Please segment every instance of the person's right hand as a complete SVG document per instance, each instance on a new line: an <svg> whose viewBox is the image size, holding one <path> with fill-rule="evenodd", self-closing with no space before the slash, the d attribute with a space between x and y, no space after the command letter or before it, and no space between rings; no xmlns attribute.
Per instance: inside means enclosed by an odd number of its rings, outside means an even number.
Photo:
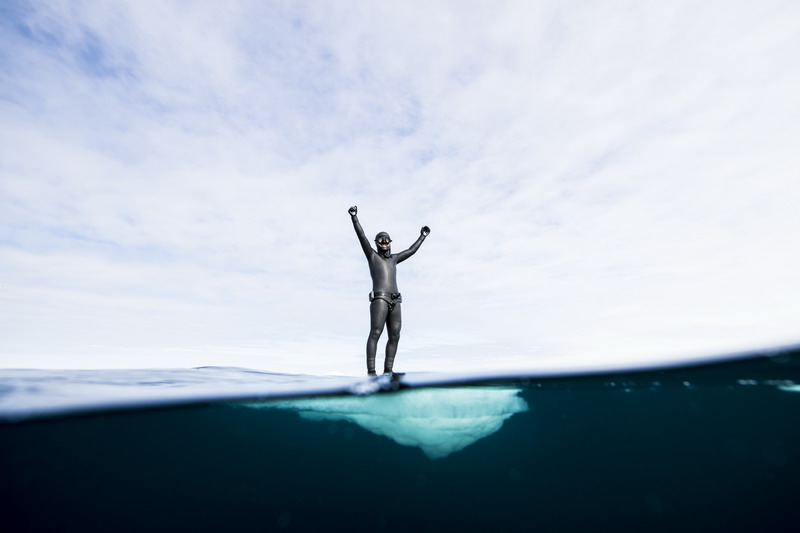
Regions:
<svg viewBox="0 0 800 533"><path fill-rule="evenodd" d="M348 211L351 216L356 216L357 212L357 206L351 206Z"/></svg>

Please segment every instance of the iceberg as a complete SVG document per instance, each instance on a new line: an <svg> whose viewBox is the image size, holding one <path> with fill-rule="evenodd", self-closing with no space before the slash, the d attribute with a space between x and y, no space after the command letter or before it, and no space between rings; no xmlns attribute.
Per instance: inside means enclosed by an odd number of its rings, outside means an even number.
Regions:
<svg viewBox="0 0 800 533"><path fill-rule="evenodd" d="M515 387L455 387L418 389L362 397L350 396L300 399L251 403L244 403L246 407L265 409L284 409L296 411L302 418L313 421L344 421L354 423L375 434L387 437L400 445L419 447L429 459L441 459L497 432L506 420L515 414L528 411L528 405L519 395L522 389Z"/></svg>

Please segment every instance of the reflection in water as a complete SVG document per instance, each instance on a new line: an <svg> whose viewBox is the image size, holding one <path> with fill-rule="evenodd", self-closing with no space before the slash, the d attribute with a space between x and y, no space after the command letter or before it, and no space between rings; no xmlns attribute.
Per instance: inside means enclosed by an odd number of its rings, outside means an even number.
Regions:
<svg viewBox="0 0 800 533"><path fill-rule="evenodd" d="M431 388L410 390L389 394L380 394L363 397L352 396L304 399L244 404L248 407L287 409L298 411L301 417L313 421L345 421L352 422L373 433L387 437L402 445L419 447L431 459L442 458L498 431L505 420L517 413L528 411L527 403L517 394L522 390L515 387L463 387L459 388Z"/></svg>

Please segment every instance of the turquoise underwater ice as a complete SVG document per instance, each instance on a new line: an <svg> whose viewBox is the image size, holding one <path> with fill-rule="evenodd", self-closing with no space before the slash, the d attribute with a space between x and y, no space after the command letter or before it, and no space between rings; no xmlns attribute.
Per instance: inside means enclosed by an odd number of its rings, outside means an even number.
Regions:
<svg viewBox="0 0 800 533"><path fill-rule="evenodd" d="M384 436L401 445L419 447L430 459L441 459L497 432L509 417L528 410L528 405L519 395L523 390L517 387L455 387L451 388L431 388L403 391L393 394L374 395L366 397L347 397L317 398L242 404L252 408L281 409L296 411L304 419L314 421L342 421L351 422L375 434Z"/></svg>

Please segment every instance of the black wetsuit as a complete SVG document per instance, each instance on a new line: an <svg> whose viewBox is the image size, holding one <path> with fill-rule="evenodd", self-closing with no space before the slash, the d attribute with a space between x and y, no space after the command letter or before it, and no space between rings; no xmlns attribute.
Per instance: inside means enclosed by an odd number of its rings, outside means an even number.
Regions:
<svg viewBox="0 0 800 533"><path fill-rule="evenodd" d="M360 224L351 207L351 218L360 243L368 261L372 280L372 292L370 296L370 331L366 348L368 373L374 375L377 344L385 326L388 325L388 340L385 354L384 373L391 373L399 340L402 321L401 312L401 297L397 287L396 272L397 264L411 257L420 247L430 230L427 226L422 229L420 236L410 248L397 254L392 254L389 246L379 246L380 251L373 250ZM388 234L382 234L389 240Z"/></svg>

